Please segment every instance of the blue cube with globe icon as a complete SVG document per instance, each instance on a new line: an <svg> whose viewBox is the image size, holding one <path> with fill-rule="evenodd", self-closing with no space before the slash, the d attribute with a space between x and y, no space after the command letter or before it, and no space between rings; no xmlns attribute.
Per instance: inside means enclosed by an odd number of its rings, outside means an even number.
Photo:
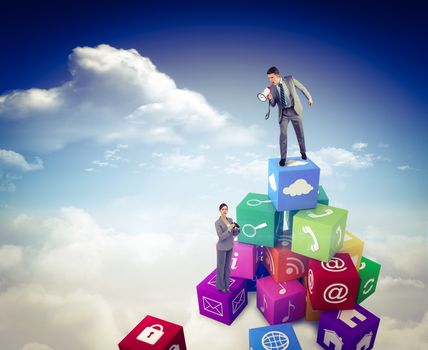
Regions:
<svg viewBox="0 0 428 350"><path fill-rule="evenodd" d="M298 341L297 337L291 324L287 323L276 325L271 326L249 329L249 342L250 350L300 350L302 349Z"/></svg>
<svg viewBox="0 0 428 350"><path fill-rule="evenodd" d="M279 158L270 158L268 164L268 195L277 211L287 211L294 210L316 208L320 174L320 168L309 159L303 160L296 157L290 157L283 167L279 166Z"/></svg>

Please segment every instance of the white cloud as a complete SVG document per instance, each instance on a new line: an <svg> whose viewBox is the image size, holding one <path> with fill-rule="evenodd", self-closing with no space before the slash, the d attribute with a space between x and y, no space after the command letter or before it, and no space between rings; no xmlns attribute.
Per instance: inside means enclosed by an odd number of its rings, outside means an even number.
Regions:
<svg viewBox="0 0 428 350"><path fill-rule="evenodd" d="M260 128L254 125L250 126L237 124L227 113L218 111L200 93L188 89L178 88L172 78L158 70L148 57L144 57L134 49L118 49L105 44L94 47L76 47L69 56L71 79L59 86L48 89L17 90L0 97L0 123L7 122L11 140L20 140L21 148L47 152L59 149L70 143L88 139L103 143L161 143L184 144L191 137L197 137L224 145L234 145L245 146L258 143L261 133Z"/></svg>
<svg viewBox="0 0 428 350"><path fill-rule="evenodd" d="M21 176L16 175L8 173L4 173L4 172L0 170L0 192L13 192L16 190L16 186L14 182L21 179Z"/></svg>
<svg viewBox="0 0 428 350"><path fill-rule="evenodd" d="M350 151L342 148L328 147L324 147L319 150L314 152L308 152L308 156L321 168L321 174L327 176L332 176L334 168L339 167L354 169L360 169L372 167L374 164L375 155L371 154L365 154L357 155Z"/></svg>
<svg viewBox="0 0 428 350"><path fill-rule="evenodd" d="M196 170L201 168L205 165L206 161L205 157L202 155L186 155L178 153L173 153L171 154L167 154L163 155L162 160L162 164L165 169L186 170L184 171L192 170Z"/></svg>
<svg viewBox="0 0 428 350"><path fill-rule="evenodd" d="M0 246L0 270L4 270L14 266L20 263L22 259L22 248L18 246L8 245L2 245L4 246Z"/></svg>
<svg viewBox="0 0 428 350"><path fill-rule="evenodd" d="M407 235L401 235L388 233L384 233L381 229L369 226L364 231L360 236L363 240L370 242L364 245L364 253L367 257L383 263L382 268L382 272L387 275L402 277L407 276L407 278L424 281L428 285L428 274L426 268L428 266L427 245L427 238L419 235L415 235L411 233Z"/></svg>
<svg viewBox="0 0 428 350"><path fill-rule="evenodd" d="M26 160L24 156L12 150L0 149L0 192L14 192L16 189L15 181L21 179L21 175L20 174L28 172L35 171L43 169L43 161L39 157L35 157L35 163L30 163Z"/></svg>
<svg viewBox="0 0 428 350"><path fill-rule="evenodd" d="M230 125L226 128L225 128L215 136L216 143L227 146L231 147L236 146L253 146L259 144L260 140L262 139L265 132L263 129L256 125L242 126L236 124L234 125Z"/></svg>
<svg viewBox="0 0 428 350"><path fill-rule="evenodd" d="M299 196L305 194L307 194L313 190L313 186L308 183L307 183L305 179L298 179L288 187L284 187L283 192L285 195L289 195L293 197L295 196Z"/></svg>
<svg viewBox="0 0 428 350"><path fill-rule="evenodd" d="M264 177L266 176L267 168L267 159L254 159L249 162L244 162L242 163L238 160L230 159L231 163L227 164L223 169L226 174L230 174L247 177L252 177L256 181L261 182L259 181L264 181Z"/></svg>
<svg viewBox="0 0 428 350"><path fill-rule="evenodd" d="M305 161L295 160L288 160L290 161L286 161L285 166L291 167L300 166L308 164L309 163Z"/></svg>
<svg viewBox="0 0 428 350"><path fill-rule="evenodd" d="M14 151L10 150L0 149L0 169L6 169L14 171L25 172L39 170L43 169L43 162L40 158L36 157L35 159L35 163L30 163L26 160L24 156Z"/></svg>
<svg viewBox="0 0 428 350"><path fill-rule="evenodd" d="M250 158L259 158L262 157L258 154L251 152L245 152L244 156Z"/></svg>
<svg viewBox="0 0 428 350"><path fill-rule="evenodd" d="M144 216L154 222L153 227L163 218L167 217L176 224L167 231L148 231L146 225L137 221L131 222L136 232L132 234L119 232L112 228L104 228L90 215L82 209L64 207L56 217L40 218L21 214L10 224L9 231L0 237L26 237L22 258L10 269L2 273L0 292L0 335L4 349L15 349L38 350L60 349L65 350L117 350L117 344L145 315L150 314L184 326L188 348L203 349L248 348L248 329L268 325L255 305L255 295L250 293L248 306L230 328L198 314L195 287L215 266L215 235L211 222L207 223L206 216L193 218L183 217L181 208L142 208L134 206L135 215ZM365 238L365 255L382 263L381 277L376 292L362 305L382 319L375 346L381 349L425 349L428 345L428 320L426 300L427 286L417 278L426 268L426 241L424 237L393 236L387 239L389 232L368 231ZM292 323L303 349L316 347L316 323L302 321ZM183 222L182 228L173 234L178 222ZM116 211L116 216L124 215Z"/></svg>
<svg viewBox="0 0 428 350"><path fill-rule="evenodd" d="M113 168L117 168L119 163L127 163L131 161L121 155L122 150L127 149L128 145L123 144L119 144L113 149L108 149L104 151L104 155L103 160L96 160L92 161L92 164L94 164L102 168L108 167Z"/></svg>
<svg viewBox="0 0 428 350"><path fill-rule="evenodd" d="M389 146L389 144L383 143L379 143L378 146L380 148L388 148Z"/></svg>
<svg viewBox="0 0 428 350"><path fill-rule="evenodd" d="M401 171L407 171L412 169L412 167L408 165L400 165L402 166L397 166L397 170L398 169Z"/></svg>
<svg viewBox="0 0 428 350"><path fill-rule="evenodd" d="M355 150L360 151L368 147L368 143L357 142L359 143L355 143L352 145L352 149Z"/></svg>
<svg viewBox="0 0 428 350"><path fill-rule="evenodd" d="M268 144L267 147L268 149L275 150L279 147L278 146L277 144Z"/></svg>

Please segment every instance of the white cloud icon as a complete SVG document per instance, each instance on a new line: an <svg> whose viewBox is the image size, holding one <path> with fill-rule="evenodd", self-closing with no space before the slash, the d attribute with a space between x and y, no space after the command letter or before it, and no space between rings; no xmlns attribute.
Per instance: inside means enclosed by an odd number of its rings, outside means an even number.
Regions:
<svg viewBox="0 0 428 350"><path fill-rule="evenodd" d="M292 166L300 166L308 164L308 162L306 162L298 160L290 160L286 162L285 165L289 167Z"/></svg>
<svg viewBox="0 0 428 350"><path fill-rule="evenodd" d="M307 194L313 190L313 186L307 183L305 179L298 179L288 187L283 188L283 192L285 195L289 195L293 197L295 196L299 196L303 194Z"/></svg>

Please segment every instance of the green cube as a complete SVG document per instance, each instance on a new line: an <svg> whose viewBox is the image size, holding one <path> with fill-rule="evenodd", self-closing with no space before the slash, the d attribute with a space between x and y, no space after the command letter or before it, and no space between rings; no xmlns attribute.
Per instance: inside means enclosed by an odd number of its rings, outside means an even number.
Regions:
<svg viewBox="0 0 428 350"><path fill-rule="evenodd" d="M248 193L236 208L236 213L237 221L241 228L238 238L239 242L270 247L275 247L277 238L283 231L283 212L277 212L268 196L264 194Z"/></svg>
<svg viewBox="0 0 428 350"><path fill-rule="evenodd" d="M317 203L320 204L328 205L329 203L329 199L323 187L323 186L320 185L318 190L317 199ZM292 232L293 216L300 210L290 210L292 211L287 211L285 215L286 219L287 227L290 232Z"/></svg>
<svg viewBox="0 0 428 350"><path fill-rule="evenodd" d="M326 262L328 262L335 253L342 248L345 232L348 213L347 210L321 204L318 204L315 209L301 210L293 216L292 241L292 251L311 258Z"/></svg>
<svg viewBox="0 0 428 350"><path fill-rule="evenodd" d="M381 266L380 264L369 259L363 256L361 260L359 271L360 279L360 283L357 300L358 305L368 297L375 292L376 287L378 280L380 272Z"/></svg>

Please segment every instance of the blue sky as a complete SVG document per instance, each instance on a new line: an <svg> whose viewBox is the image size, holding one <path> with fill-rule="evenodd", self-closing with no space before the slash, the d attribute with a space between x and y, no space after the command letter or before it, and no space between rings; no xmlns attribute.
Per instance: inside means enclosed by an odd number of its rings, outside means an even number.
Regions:
<svg viewBox="0 0 428 350"><path fill-rule="evenodd" d="M42 3L5 4L0 11L1 46L0 65L4 68L0 77L0 243L7 247L0 251L0 258L11 257L16 264L4 264L5 287L26 284L25 263L36 266L31 282L61 296L69 295L76 286L59 290L51 283L56 275L45 269L46 255L53 261L70 248L67 233L78 232L80 226L94 233L98 243L121 238L125 249L132 249L133 239L149 239L155 231L166 243L177 240L185 253L195 242L213 244L213 225L220 201L228 203L235 218L235 207L248 192L266 193L267 187L267 159L279 156L276 109L268 121L263 120L268 106L257 100L256 94L267 86L266 69L277 65L283 74L292 74L308 88L315 101L310 109L303 95L303 120L309 157L321 167L321 181L333 204L349 210L348 230L366 239L369 254L387 264L384 288L415 285L426 291L427 278L418 268L426 263L426 254L417 249L426 246L427 222L427 170L426 67L427 55L423 5L411 2L402 5L364 2L323 4L307 1L292 3L275 1L265 5L244 2L184 3L164 5L129 1L114 4L68 2L59 4L47 1ZM389 254L403 254L396 249L405 245L415 250L414 272L409 266L397 268ZM203 260L192 278L192 282L211 268L215 257L207 245L198 253ZM31 332L24 330L27 349L9 335L11 349L33 350ZM50 339L47 335L43 342L52 349L65 348L62 339ZM122 319L105 326L121 334L128 324ZM387 314L391 319L421 321L424 315L409 311L409 319ZM294 131L289 129L289 154L298 152ZM115 301L107 292L104 301L114 309ZM86 349L92 341L88 338L80 341L81 349ZM384 313L390 305L385 304L378 311ZM377 246L382 241L389 243L385 248ZM182 264L191 266L187 255ZM192 241L199 231L203 237ZM176 315L183 314L177 305Z"/></svg>

